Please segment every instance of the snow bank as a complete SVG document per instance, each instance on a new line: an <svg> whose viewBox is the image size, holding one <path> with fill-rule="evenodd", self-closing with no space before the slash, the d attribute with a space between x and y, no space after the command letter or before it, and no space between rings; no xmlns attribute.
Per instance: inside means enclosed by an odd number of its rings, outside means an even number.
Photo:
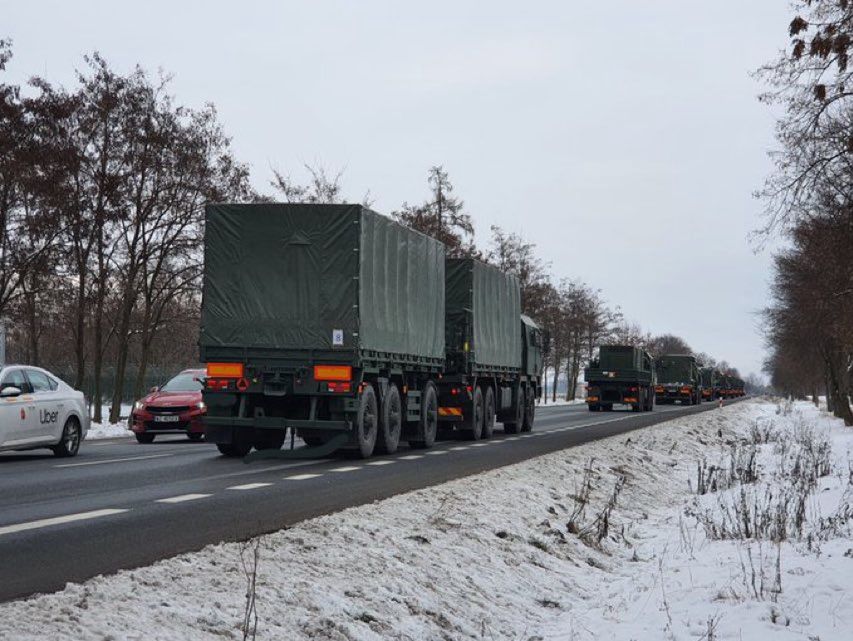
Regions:
<svg viewBox="0 0 853 641"><path fill-rule="evenodd" d="M129 430L127 421L131 411L132 406L128 404L122 404L120 412L120 420L116 423L103 422L99 423L92 421L86 437L87 440L92 440L121 437L130 437L134 434ZM102 405L102 417L108 418L110 409L108 405Z"/></svg>
<svg viewBox="0 0 853 641"><path fill-rule="evenodd" d="M772 430L783 430L804 417L832 438L834 465L845 473L821 478L821 486L841 500L848 482L846 455L852 439L837 424L803 405L786 414L770 403L746 402L534 459L530 461L316 519L245 544L216 545L143 568L70 586L58 593L0 605L0 639L242 639L247 587L255 545L258 553L256 601L258 639L370 640L375 639L764 639L848 639L853 608L847 597L853 587L853 546L846 530L811 547L800 541L781 544L707 540L699 523L684 512L715 505L712 493L696 497L697 462L725 457L731 445L748 438L755 421L773 421ZM751 591L753 569L771 586L780 549L781 591ZM762 467L772 461L775 444L759 445Z"/></svg>

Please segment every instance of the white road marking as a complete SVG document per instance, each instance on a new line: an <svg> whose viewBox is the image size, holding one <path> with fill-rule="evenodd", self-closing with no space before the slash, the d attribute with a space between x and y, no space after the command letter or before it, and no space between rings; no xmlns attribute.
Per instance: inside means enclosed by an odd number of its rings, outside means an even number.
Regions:
<svg viewBox="0 0 853 641"><path fill-rule="evenodd" d="M432 456L447 454L447 450L435 450L433 451L427 452L428 455L434 455Z"/></svg>
<svg viewBox="0 0 853 641"><path fill-rule="evenodd" d="M133 461L160 458L174 456L174 453L164 453L162 454L146 455L142 456L121 458L101 460L102 461L93 461L73 463L54 465L55 468L65 468L96 465L114 463Z"/></svg>
<svg viewBox="0 0 853 641"><path fill-rule="evenodd" d="M361 466L342 466L344 467L334 468L329 471L333 472L337 472L342 473L356 471L361 469Z"/></svg>
<svg viewBox="0 0 853 641"><path fill-rule="evenodd" d="M476 443L471 445L471 447L482 447L487 446L491 444L490 442L479 442L481 443Z"/></svg>
<svg viewBox="0 0 853 641"><path fill-rule="evenodd" d="M307 480L323 476L320 474L304 473L306 474L301 474L284 477L283 476L284 480L291 480L296 481Z"/></svg>
<svg viewBox="0 0 853 641"><path fill-rule="evenodd" d="M423 456L425 455L405 455L407 456L402 456L398 458L401 460L417 460L425 457Z"/></svg>
<svg viewBox="0 0 853 641"><path fill-rule="evenodd" d="M154 502L171 504L178 503L195 500L211 496L210 494L206 494L190 493L192 494L187 494L170 497L157 500Z"/></svg>
<svg viewBox="0 0 853 641"><path fill-rule="evenodd" d="M392 460L378 460L376 461L372 461L367 463L366 465L377 466L383 466L392 464L395 462Z"/></svg>
<svg viewBox="0 0 853 641"><path fill-rule="evenodd" d="M450 450L453 451L462 451L466 450L471 446L457 446L455 447L451 447Z"/></svg>
<svg viewBox="0 0 853 641"><path fill-rule="evenodd" d="M94 519L107 516L128 512L128 509L103 509L44 519L12 525L0 527L0 535L8 534L42 528L61 524Z"/></svg>
<svg viewBox="0 0 853 641"><path fill-rule="evenodd" d="M236 490L240 491L251 490L271 486L272 483L259 482L257 483L251 483L242 485L232 486L225 489L229 490Z"/></svg>

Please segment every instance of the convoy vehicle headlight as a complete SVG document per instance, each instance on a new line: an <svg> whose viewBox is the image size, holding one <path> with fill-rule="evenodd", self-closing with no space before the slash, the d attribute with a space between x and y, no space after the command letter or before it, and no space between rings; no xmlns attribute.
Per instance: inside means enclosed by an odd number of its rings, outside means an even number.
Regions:
<svg viewBox="0 0 853 641"><path fill-rule="evenodd" d="M197 402L196 408L201 411L204 411L206 408L206 404L202 401L198 403Z"/></svg>
<svg viewBox="0 0 853 641"><path fill-rule="evenodd" d="M134 409L135 411L139 411L144 410L145 406L144 402L140 401L136 401L134 404Z"/></svg>

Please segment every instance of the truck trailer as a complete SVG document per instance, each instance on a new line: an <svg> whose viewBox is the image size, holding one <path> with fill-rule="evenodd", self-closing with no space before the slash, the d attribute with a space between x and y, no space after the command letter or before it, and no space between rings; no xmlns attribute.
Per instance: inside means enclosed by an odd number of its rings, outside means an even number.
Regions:
<svg viewBox="0 0 853 641"><path fill-rule="evenodd" d="M506 432L531 431L535 416L535 400L541 394L542 346L541 332L535 322L521 314L520 289L516 277L474 258L447 259L445 270L445 333L447 344L447 360L439 385L439 421L460 431L470 439L490 438L496 421L502 422Z"/></svg>
<svg viewBox="0 0 853 641"><path fill-rule="evenodd" d="M721 374L719 371L712 367L704 367L700 369L701 384L702 388L702 399L705 401L711 401L718 397L717 391L719 387L719 382Z"/></svg>
<svg viewBox="0 0 853 641"><path fill-rule="evenodd" d="M584 371L584 376L587 383L587 402L589 411L611 411L614 404L623 404L630 405L633 411L653 411L655 403L656 374L653 359L645 350L633 346L603 345L599 349L599 355Z"/></svg>
<svg viewBox="0 0 853 641"><path fill-rule="evenodd" d="M691 355L677 354L668 354L657 358L655 365L657 374L656 397L657 404L679 402L693 405L701 403L701 378L695 357Z"/></svg>
<svg viewBox="0 0 853 641"><path fill-rule="evenodd" d="M538 345L527 358L522 343L526 325L520 316L518 283L504 278L504 290L495 290L498 280L469 278L470 301L446 297L446 269L457 270L455 262L446 263L444 244L359 205L263 204L210 204L206 210L205 250L200 355L207 369L203 399L206 404L205 435L226 456L246 456L254 447L260 456L319 456L345 447L366 458L376 450L391 454L402 440L419 449L433 445L440 422L451 416L471 438L482 437L498 417L508 431L523 428L527 393L538 394L538 377L525 374L525 366L542 368ZM309 447L292 451L297 434ZM291 452L280 450L289 433ZM471 274L491 271L470 264ZM449 299L453 319L444 313ZM530 340L540 341L535 325ZM453 328L452 340L446 340L447 327ZM491 392L494 410L487 404Z"/></svg>

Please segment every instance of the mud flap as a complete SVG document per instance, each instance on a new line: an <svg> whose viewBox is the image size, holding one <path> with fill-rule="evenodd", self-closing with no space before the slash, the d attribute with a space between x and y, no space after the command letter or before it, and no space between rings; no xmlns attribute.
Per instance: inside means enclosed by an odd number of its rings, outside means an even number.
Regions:
<svg viewBox="0 0 853 641"><path fill-rule="evenodd" d="M349 433L338 433L322 445L313 447L307 446L294 449L276 449L254 450L244 457L243 462L248 463L258 460L275 459L286 460L320 458L324 457L347 445L350 441L350 437Z"/></svg>

